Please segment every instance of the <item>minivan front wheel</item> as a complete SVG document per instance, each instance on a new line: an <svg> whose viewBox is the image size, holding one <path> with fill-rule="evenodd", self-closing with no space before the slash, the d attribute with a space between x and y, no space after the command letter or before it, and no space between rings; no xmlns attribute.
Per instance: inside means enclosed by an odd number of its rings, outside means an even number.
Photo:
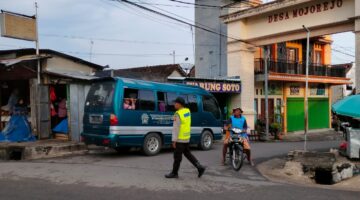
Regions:
<svg viewBox="0 0 360 200"><path fill-rule="evenodd" d="M210 150L212 148L213 142L213 136L211 132L207 130L206 130L202 133L199 146L201 150Z"/></svg>
<svg viewBox="0 0 360 200"><path fill-rule="evenodd" d="M152 156L157 155L160 151L162 147L162 142L161 138L158 134L154 133L150 133L145 137L143 145L143 150L144 154L148 156Z"/></svg>

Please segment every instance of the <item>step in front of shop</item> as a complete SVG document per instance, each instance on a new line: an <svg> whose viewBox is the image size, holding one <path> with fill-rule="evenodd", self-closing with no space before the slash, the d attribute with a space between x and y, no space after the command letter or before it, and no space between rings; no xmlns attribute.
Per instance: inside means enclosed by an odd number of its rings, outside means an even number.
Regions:
<svg viewBox="0 0 360 200"><path fill-rule="evenodd" d="M0 144L0 160L27 160L42 159L60 157L66 156L86 154L88 151L86 145L81 143L65 142L52 142L54 141L48 143L46 142L22 143L12 143Z"/></svg>

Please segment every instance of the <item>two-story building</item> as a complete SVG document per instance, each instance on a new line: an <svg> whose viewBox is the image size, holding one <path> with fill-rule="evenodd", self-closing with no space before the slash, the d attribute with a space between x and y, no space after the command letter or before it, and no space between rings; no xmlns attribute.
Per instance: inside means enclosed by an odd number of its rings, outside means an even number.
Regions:
<svg viewBox="0 0 360 200"><path fill-rule="evenodd" d="M304 130L304 107L306 72L306 37L307 33L303 26L307 27L310 31L309 76L308 75L309 87L308 93L309 101L309 129L316 129L331 128L331 110L332 86L352 84L346 74L353 64L331 65L331 48L332 40L329 35L336 33L352 31L356 34L359 33L357 24L358 18L354 17L360 13L360 2L352 0L321 0L317 1L311 0L280 0L263 4L261 0L236 1L223 7L228 11L220 17L227 25L228 40L227 45L227 76L239 76L242 82L242 93L231 98L231 107L241 106L251 127L254 127L257 119L265 119L265 63L264 56L266 47L269 58L267 63L268 69L269 91L268 89L270 122L281 122L284 132L290 132ZM356 57L360 55L360 52L356 52ZM360 37L355 37L357 43ZM360 59L355 59L357 63Z"/></svg>
<svg viewBox="0 0 360 200"><path fill-rule="evenodd" d="M269 87L268 91L269 103L269 117L270 123L277 123L282 124L284 132L290 132L304 130L304 106L305 84L306 60L306 39L267 45L269 58L268 65L268 83ZM348 71L352 66L352 63L337 65L331 65L331 45L332 41L330 36L312 38L310 44L309 86L309 129L322 129L331 127L331 110L332 86L344 84L348 84L349 80L345 77ZM265 91L264 87L265 83L264 70L265 65L264 54L264 47L256 49L255 56L255 94L254 107L258 119L265 120Z"/></svg>

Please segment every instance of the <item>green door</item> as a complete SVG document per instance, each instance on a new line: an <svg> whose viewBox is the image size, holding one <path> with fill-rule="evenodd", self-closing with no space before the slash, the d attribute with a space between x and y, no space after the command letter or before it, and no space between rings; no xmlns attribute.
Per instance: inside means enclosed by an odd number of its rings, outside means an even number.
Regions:
<svg viewBox="0 0 360 200"><path fill-rule="evenodd" d="M288 98L287 101L287 131L290 132L304 130L304 99L302 98Z"/></svg>
<svg viewBox="0 0 360 200"><path fill-rule="evenodd" d="M310 99L309 100L309 129L320 129L329 128L329 99L327 98L312 98Z"/></svg>

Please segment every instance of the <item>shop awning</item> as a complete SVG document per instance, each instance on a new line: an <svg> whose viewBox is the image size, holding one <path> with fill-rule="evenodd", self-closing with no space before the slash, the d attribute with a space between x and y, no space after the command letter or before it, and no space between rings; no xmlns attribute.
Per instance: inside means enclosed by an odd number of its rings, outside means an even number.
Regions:
<svg viewBox="0 0 360 200"><path fill-rule="evenodd" d="M97 79L98 77L86 74L80 72L72 71L60 70L50 69L46 69L46 71L44 73L51 75L63 77L75 79L82 80L90 81L91 80Z"/></svg>
<svg viewBox="0 0 360 200"><path fill-rule="evenodd" d="M336 114L353 118L358 119L356 118L360 118L360 94L358 95L353 95L345 98L339 101L332 106L332 109Z"/></svg>
<svg viewBox="0 0 360 200"><path fill-rule="evenodd" d="M22 56L17 58L9 59L0 59L0 64L5 65L6 67L14 65L21 62L26 61L37 60L38 58L42 59L51 57L49 56L39 56L39 57L35 55L28 55L26 56Z"/></svg>

